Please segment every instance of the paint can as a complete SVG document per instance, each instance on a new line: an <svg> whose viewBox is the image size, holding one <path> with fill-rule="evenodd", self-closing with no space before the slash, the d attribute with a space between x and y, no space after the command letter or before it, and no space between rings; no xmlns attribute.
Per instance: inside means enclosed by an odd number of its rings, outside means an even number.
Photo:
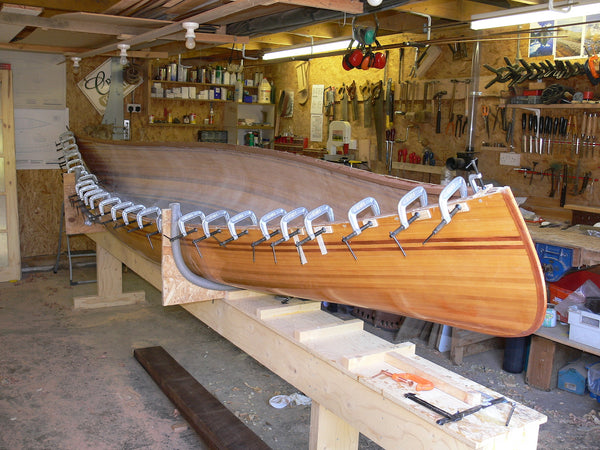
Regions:
<svg viewBox="0 0 600 450"><path fill-rule="evenodd" d="M554 308L554 305L550 304L547 307L545 317L542 326L545 327L554 327L556 326L557 318L556 312Z"/></svg>

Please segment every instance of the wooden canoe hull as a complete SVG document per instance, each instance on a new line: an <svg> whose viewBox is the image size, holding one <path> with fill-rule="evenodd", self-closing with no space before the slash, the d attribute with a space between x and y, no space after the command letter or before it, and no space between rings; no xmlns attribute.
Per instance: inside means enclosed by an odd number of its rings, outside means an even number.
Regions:
<svg viewBox="0 0 600 450"><path fill-rule="evenodd" d="M289 209L302 205L310 209L324 203L336 202L336 220L321 237L326 251L324 255L315 239L301 246L305 260L303 264L295 241L307 236L303 227L297 237L272 247L275 238L256 246L254 256L251 244L263 236L257 226L238 226L249 232L224 246L219 244L231 237L224 223L211 226L211 231L221 228L221 232L194 245L193 240L204 235L203 230L192 232L192 223L188 226L189 235L180 240L185 262L192 271L208 279L237 287L295 297L346 304L390 312L499 336L521 336L531 334L542 324L546 306L546 293L543 275L534 246L509 188L492 188L464 199L449 201L463 207L442 230L425 244L422 243L443 218L436 203L420 209L421 217L397 235L406 257L389 234L400 225L398 215L393 212L399 199L415 184L346 168L330 163L309 161L305 158L261 151L258 157L268 155L268 170L280 170L273 179L286 177L286 171L300 170L306 179L311 164L315 164L316 172L326 171L329 178L325 183L331 187L339 180L349 199L326 192L315 193L304 185L321 183L311 178L302 180L305 194L290 198L294 193L268 183L243 195L235 194L243 200L231 207L223 196L220 207L235 213L242 209L244 195L252 205L274 192L267 207L256 211L258 217L276 205ZM86 162L101 181L108 178L107 190L116 185L119 196L143 182L140 166L151 165L147 157L157 155L157 147L151 146L149 151L114 146L126 156L111 164L119 167L112 171L109 163L94 150L82 153ZM144 169L144 173L157 174L159 181L152 179L141 198L146 200L166 195L168 201L177 201L192 207L198 206L206 196L199 191L196 198L181 186L190 184L191 175L176 177L164 174L165 163L157 169ZM217 150L210 148L210 163L220 175L201 178L200 185L214 183L217 190L221 179L230 192L243 173L243 168L232 167L232 153L254 172L258 166L248 163L245 149L238 155L231 149L221 147ZM353 231L344 214L354 201L370 195L382 201L382 215L375 218L375 224L349 241L356 260L342 239ZM159 261L161 245L159 235L152 236L153 249L146 236L152 227L134 231L132 226L116 228L110 222L106 227L128 245ZM193 158L182 155L198 155L199 150L179 147L162 152L192 164ZM135 154L140 162L134 176L117 176L133 163L123 164L124 159L135 160ZM436 199L441 187L426 186L431 199ZM228 181L227 166L235 173L235 182ZM297 187L293 174L286 181ZM226 161L225 167L217 166L220 159ZM270 231L278 228L275 221ZM360 182L351 184L355 176ZM257 181L248 180L249 187ZM201 207L210 209L206 202ZM209 204L217 203L211 198Z"/></svg>

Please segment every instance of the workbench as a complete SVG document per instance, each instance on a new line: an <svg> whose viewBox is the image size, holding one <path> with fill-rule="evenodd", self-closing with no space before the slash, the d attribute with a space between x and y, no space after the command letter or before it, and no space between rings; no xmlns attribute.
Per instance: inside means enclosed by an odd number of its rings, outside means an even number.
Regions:
<svg viewBox="0 0 600 450"><path fill-rule="evenodd" d="M512 400L486 408L457 422L438 425L435 421L441 417L433 411L406 398L405 394L416 391L412 386L397 382L379 372L384 369L391 373L406 372L426 378L434 383L434 390L417 392L419 397L451 413L464 410L501 395L483 386L417 356L412 342L393 344L365 331L361 320L343 320L321 310L320 302L292 299L285 304L273 296L245 290L231 292L211 291L194 286L181 276L174 264L169 240L163 236L162 263L157 264L124 245L107 231L88 235L107 256L125 264L163 292L163 305L178 304L234 344L312 399L310 431L310 449L334 448L345 449L358 448L359 432L385 448L397 448L401 441L403 448L480 448L484 449L501 448L536 449L540 424L546 423L546 416L517 402L508 427L505 422L510 415ZM163 210L163 234L168 237L170 228L170 210ZM98 265L98 280L112 275L103 271L103 267L113 267L108 264ZM110 306L110 300L103 295L99 307ZM93 303L88 300L78 305L89 308ZM116 304L120 304L121 295L115 295Z"/></svg>
<svg viewBox="0 0 600 450"><path fill-rule="evenodd" d="M570 248L574 249L572 267L590 266L600 264L600 238L583 234L579 232L571 230L564 230L558 227L541 227L536 224L528 224L528 229L534 242L541 243Z"/></svg>

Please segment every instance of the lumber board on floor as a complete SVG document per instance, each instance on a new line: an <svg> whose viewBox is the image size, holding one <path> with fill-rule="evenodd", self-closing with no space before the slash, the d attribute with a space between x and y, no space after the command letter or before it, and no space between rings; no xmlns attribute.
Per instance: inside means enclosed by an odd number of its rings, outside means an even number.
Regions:
<svg viewBox="0 0 600 450"><path fill-rule="evenodd" d="M527 368L525 379L526 383L539 389L549 391L557 387L558 374L558 370L570 361L575 360L581 356L581 350L559 344L539 336L532 335Z"/></svg>
<svg viewBox="0 0 600 450"><path fill-rule="evenodd" d="M452 362L457 365L462 364L464 357L486 351L503 345L504 340L491 335L469 331L453 327L452 329L451 358Z"/></svg>
<svg viewBox="0 0 600 450"><path fill-rule="evenodd" d="M201 385L198 381L161 347L134 349L134 356L173 403L189 423L210 448L223 449L270 449L263 441L215 397Z"/></svg>

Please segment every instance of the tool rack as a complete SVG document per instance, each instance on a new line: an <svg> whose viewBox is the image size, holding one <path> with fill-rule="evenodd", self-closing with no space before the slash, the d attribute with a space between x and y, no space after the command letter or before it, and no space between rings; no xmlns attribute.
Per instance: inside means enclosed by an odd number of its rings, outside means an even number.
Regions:
<svg viewBox="0 0 600 450"><path fill-rule="evenodd" d="M164 305L178 304L241 349L311 398L310 448L358 448L359 432L386 448L433 448L505 448L536 449L539 426L546 422L546 416L518 403L507 427L506 421L510 413L512 400L493 406L455 422L442 425L435 424L440 415L404 397L414 388L399 383L386 376L377 376L383 368L391 372L409 372L434 382L435 389L425 392L418 392L418 396L444 410L454 412L482 404L485 399L498 398L500 394L415 355L415 345L409 342L394 345L365 331L361 320L343 320L321 310L320 302L292 299L285 304L273 296L245 290L226 292L206 290L191 284L180 275L174 263L169 238L163 237L162 264L156 264L126 246L106 231L88 235L114 264L124 263L162 292ZM162 210L164 236L170 236L171 210ZM114 276L113 271L105 272L106 264L98 264L98 280ZM95 305L99 307L111 306L110 298L105 295ZM88 299L75 305L93 307L95 301ZM119 295L114 295L114 306L123 304Z"/></svg>

